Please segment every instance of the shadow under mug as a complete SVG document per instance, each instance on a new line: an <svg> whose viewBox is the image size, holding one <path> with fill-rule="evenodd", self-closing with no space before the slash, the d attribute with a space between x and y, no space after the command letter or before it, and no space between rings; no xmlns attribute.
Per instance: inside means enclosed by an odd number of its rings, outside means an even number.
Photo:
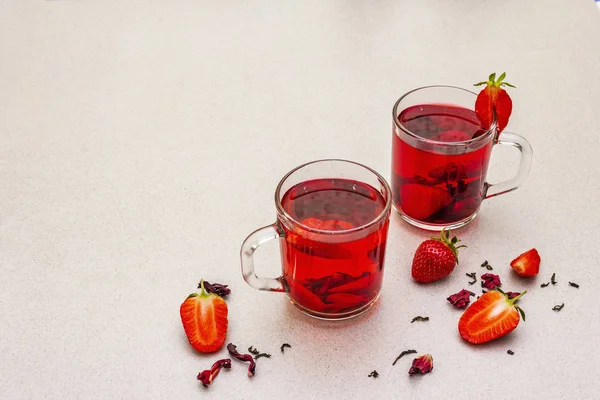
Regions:
<svg viewBox="0 0 600 400"><path fill-rule="evenodd" d="M344 319L356 316L368 310L379 297L383 276L385 251L391 206L391 191L385 179L375 171L356 162L334 159L312 161L294 169L284 176L275 190L277 221L250 234L243 243L240 251L243 277L250 286L259 290L285 292L294 306L308 315L323 319ZM279 238L282 269L282 276L275 278L258 277L254 270L253 254L260 245Z"/></svg>
<svg viewBox="0 0 600 400"><path fill-rule="evenodd" d="M405 94L396 102L393 108L392 175L391 185L394 206L404 220L422 229L437 231L462 227L475 218L483 200L515 190L527 178L532 158L532 148L526 139L516 134L503 131L498 135L495 115L489 130L482 129L473 109L477 95L468 90L450 86L429 86L416 89ZM521 154L517 175L509 180L495 184L487 183L486 178L492 148L496 145L514 146Z"/></svg>

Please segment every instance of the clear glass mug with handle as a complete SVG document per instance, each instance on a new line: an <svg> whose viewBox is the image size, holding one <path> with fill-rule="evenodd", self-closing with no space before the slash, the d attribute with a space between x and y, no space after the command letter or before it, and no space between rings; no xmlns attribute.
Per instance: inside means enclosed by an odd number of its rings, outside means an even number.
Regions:
<svg viewBox="0 0 600 400"><path fill-rule="evenodd" d="M255 231L246 238L241 247L241 263L243 277L250 286L259 290L285 292L293 304L306 314L323 319L343 319L356 316L368 310L379 297L383 277L385 250L391 205L391 191L385 179L372 169L351 161L332 159L311 162L297 167L284 176L275 190L276 222ZM257 277L254 267L253 254L260 245L278 238L280 245L282 276L275 278Z"/></svg>
<svg viewBox="0 0 600 400"><path fill-rule="evenodd" d="M393 106L392 179L391 184L394 206L404 220L417 227L429 230L455 229L465 225L475 218L483 200L515 190L522 184L528 175L532 158L532 148L526 139L519 135L503 131L498 135L496 118L488 129L483 129L473 109L477 95L468 90L450 86L429 86L416 89L405 94ZM489 184L486 179L492 148L497 145L512 146L520 151L520 162L517 173L512 179L496 184Z"/></svg>

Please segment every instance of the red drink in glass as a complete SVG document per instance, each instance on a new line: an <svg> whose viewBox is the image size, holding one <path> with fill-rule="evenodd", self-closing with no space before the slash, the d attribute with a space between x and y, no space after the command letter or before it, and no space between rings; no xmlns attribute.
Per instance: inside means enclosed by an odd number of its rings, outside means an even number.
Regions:
<svg viewBox="0 0 600 400"><path fill-rule="evenodd" d="M275 191L276 222L256 230L243 241L240 253L243 278L250 286L258 290L286 293L293 305L303 312L314 317L331 320L352 318L369 310L379 296L382 284L386 241L392 204L391 189L383 177L370 168L355 162L337 159L325 159L307 163L293 169L281 179ZM282 274L274 279L257 275L254 266L254 253L262 244L278 239L281 254Z"/></svg>
<svg viewBox="0 0 600 400"><path fill-rule="evenodd" d="M393 135L392 176L392 195L395 206L411 219L429 224L446 226L468 218L476 213L486 194L486 183L485 179L493 142L490 140L478 146L456 146L461 142L468 142L485 134L474 111L463 107L450 105L423 104L409 107L400 112L397 118L400 124L413 134L423 140L412 142L396 134Z"/></svg>
<svg viewBox="0 0 600 400"><path fill-rule="evenodd" d="M394 206L404 220L417 227L430 230L453 229L464 226L476 217L483 200L515 190L526 179L532 159L532 149L526 139L519 135L503 131L499 135L495 116L489 127L482 127L473 109L477 95L471 91L457 87L440 85L423 87L410 91L398 99L393 108L392 177L391 187ZM516 175L508 180L493 184L485 181L492 148L497 144L516 148L520 153L520 164Z"/></svg>
<svg viewBox="0 0 600 400"><path fill-rule="evenodd" d="M389 220L385 219L374 225L366 226L381 214L386 206L386 200L379 191L366 183L345 179L317 179L299 183L289 189L282 198L281 203L283 209L291 218L300 223L291 227L283 226L285 234L280 238L283 273L283 277L289 297L295 303L310 311L320 314L345 314L362 308L377 298L382 285L385 249Z"/></svg>

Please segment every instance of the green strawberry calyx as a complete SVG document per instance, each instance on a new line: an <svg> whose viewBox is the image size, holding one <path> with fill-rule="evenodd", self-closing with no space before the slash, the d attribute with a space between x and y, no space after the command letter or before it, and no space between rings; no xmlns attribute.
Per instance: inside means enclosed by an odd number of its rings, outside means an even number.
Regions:
<svg viewBox="0 0 600 400"><path fill-rule="evenodd" d="M516 86L504 81L506 74L504 71L496 80L496 73L492 73L489 77L487 81L482 81L475 84L473 85L476 86L486 85L489 87L500 88L498 87L507 86L512 88L516 88Z"/></svg>
<svg viewBox="0 0 600 400"><path fill-rule="evenodd" d="M199 297L204 298L208 297L212 295L212 293L207 292L204 286L204 281L205 280L201 279L200 284L201 292L199 293L194 293L190 294L187 298L189 299L190 298Z"/></svg>
<svg viewBox="0 0 600 400"><path fill-rule="evenodd" d="M518 300L528 292L526 290L522 292L517 296L511 299L503 290L496 286L495 290L503 294L506 298L506 300L510 306L514 306L520 314L524 322L526 317L524 310L518 305L514 303Z"/></svg>
<svg viewBox="0 0 600 400"><path fill-rule="evenodd" d="M440 237L432 237L432 240L440 241L448 247L453 253L455 257L457 265L459 261L458 256L458 249L467 247L466 245L462 245L456 246L461 241L455 236L450 239L450 231L443 229L440 233Z"/></svg>

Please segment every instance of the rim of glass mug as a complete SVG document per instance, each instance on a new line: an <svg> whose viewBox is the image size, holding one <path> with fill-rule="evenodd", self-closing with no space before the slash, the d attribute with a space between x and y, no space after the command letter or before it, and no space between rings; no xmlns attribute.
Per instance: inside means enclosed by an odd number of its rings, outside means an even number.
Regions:
<svg viewBox="0 0 600 400"><path fill-rule="evenodd" d="M462 146L469 146L476 145L489 139L489 136L493 136L493 140L497 130L497 126L496 115L494 114L490 128L482 135L468 140L456 142L444 142L422 137L411 131L402 124L398 119L399 111L403 111L405 109L399 110L400 105L402 101L412 94L427 89L447 89L456 90L466 94L467 93L476 97L477 93L470 91L470 90L450 85L430 85L417 88L410 91L401 96L396 102L392 110L393 115L392 115L395 127L415 140L426 143L431 145L447 147ZM455 106L458 104L430 102L428 103L431 104L443 105L445 104Z"/></svg>
<svg viewBox="0 0 600 400"><path fill-rule="evenodd" d="M276 188L274 198L278 215L282 220L301 227L305 230L313 233L333 235L347 234L364 230L376 224L387 217L391 213L392 201L391 189L389 185L382 175L377 172L373 169L358 162L343 159L331 158L311 161L300 165L291 170L281 179ZM360 226L351 229L343 230L334 230L336 231L318 229L303 224L294 218L286 212L281 204L281 190L286 181L296 172L301 169L310 165L326 162L333 162L331 161L351 164L365 169L374 174L377 179L383 187L385 194L380 189L376 188L385 198L385 207L377 216L368 222Z"/></svg>

